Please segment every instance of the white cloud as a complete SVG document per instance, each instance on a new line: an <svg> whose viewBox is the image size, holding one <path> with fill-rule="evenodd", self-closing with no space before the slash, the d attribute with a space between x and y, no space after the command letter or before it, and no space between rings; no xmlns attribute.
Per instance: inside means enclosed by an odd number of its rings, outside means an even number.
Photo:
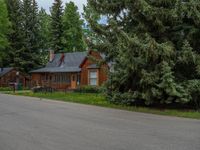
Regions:
<svg viewBox="0 0 200 150"><path fill-rule="evenodd" d="M55 1L53 0L37 0L39 6L44 8L45 9L49 12L49 8L51 7L53 2ZM87 3L87 0L62 0L64 5L66 2L73 1L78 7L80 12L83 12L83 5Z"/></svg>

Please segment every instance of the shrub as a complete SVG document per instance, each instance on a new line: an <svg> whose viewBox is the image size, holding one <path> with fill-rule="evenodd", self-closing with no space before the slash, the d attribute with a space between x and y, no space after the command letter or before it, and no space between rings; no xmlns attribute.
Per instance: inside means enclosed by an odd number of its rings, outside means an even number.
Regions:
<svg viewBox="0 0 200 150"><path fill-rule="evenodd" d="M198 80L188 80L190 81L186 82L186 86L189 93L190 93L191 99L190 103L196 108L194 109L200 110L200 81Z"/></svg>
<svg viewBox="0 0 200 150"><path fill-rule="evenodd" d="M14 90L10 87L0 87L0 91L12 91Z"/></svg>
<svg viewBox="0 0 200 150"><path fill-rule="evenodd" d="M132 93L129 92L125 93L114 92L107 94L107 98L111 103L120 104L127 105L131 105L136 104L137 100L136 102L135 95Z"/></svg>
<svg viewBox="0 0 200 150"><path fill-rule="evenodd" d="M101 88L100 87L92 86L81 86L75 90L75 92L86 93L100 93L101 92Z"/></svg>
<svg viewBox="0 0 200 150"><path fill-rule="evenodd" d="M50 87L34 87L33 89L32 87L32 92L35 93L46 93L51 92L49 93L55 92L55 89L54 89Z"/></svg>

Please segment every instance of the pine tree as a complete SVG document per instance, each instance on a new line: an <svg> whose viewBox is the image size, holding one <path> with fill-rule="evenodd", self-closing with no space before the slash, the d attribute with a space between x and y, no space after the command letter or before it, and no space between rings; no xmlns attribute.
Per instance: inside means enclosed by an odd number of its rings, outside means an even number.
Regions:
<svg viewBox="0 0 200 150"><path fill-rule="evenodd" d="M192 97L191 92L185 84L193 80L200 82L200 72L199 51L200 47L199 43L200 35L200 30L199 26L200 22L200 5L197 1L169 0L158 0L154 1L148 0L132 0L128 1L124 0L111 2L108 0L103 1L99 0L88 0L89 5L97 14L107 16L107 25L101 25L91 17L93 15L88 15L87 19L92 29L98 36L101 42L97 44L93 43L91 46L106 54L106 60L114 62L114 73L111 74L112 78L109 79L113 81L109 82L108 87L112 86L114 91L113 93L131 93L134 97L133 104L136 100L147 104L164 103L185 103L190 101ZM111 94L111 99L117 97Z"/></svg>
<svg viewBox="0 0 200 150"><path fill-rule="evenodd" d="M9 43L8 42L8 34L10 31L10 24L8 16L8 13L5 1L4 0L0 0L0 13L1 11L0 16L0 67L3 67L3 61L6 59L4 59L6 54L5 50Z"/></svg>
<svg viewBox="0 0 200 150"><path fill-rule="evenodd" d="M102 41L98 38L98 37L96 33L94 32L90 26L90 24L86 23L84 24L84 28L83 30L86 43L87 44L89 45L90 43L94 43L96 44ZM99 22L101 19L100 15L93 10L92 7L91 8L88 4L87 6L84 6L84 10L83 14L82 14L85 19L89 19L89 17L91 21L91 18L93 22Z"/></svg>
<svg viewBox="0 0 200 150"><path fill-rule="evenodd" d="M22 58L25 59L21 62L22 70L23 68L25 72L29 72L31 70L40 66L39 47L39 40L38 42L39 36L39 27L38 12L38 8L37 4L35 0L23 0L23 5L22 9L23 15L23 23L24 39L25 37L24 44L24 50L22 54Z"/></svg>
<svg viewBox="0 0 200 150"><path fill-rule="evenodd" d="M33 37L32 37L33 53L38 53L40 48L39 41L40 28L39 15L38 5L36 1L37 0L32 0L32 27L33 25L32 29Z"/></svg>
<svg viewBox="0 0 200 150"><path fill-rule="evenodd" d="M21 61L22 63L23 59L21 56L21 55L23 51L24 34L22 25L23 21L22 6L22 4L20 0L7 0L6 2L7 4L9 16L9 19L11 23L11 26L12 30L9 35L9 42L10 44L7 50L7 55L8 53L7 59L7 63L9 63L11 67L19 68L17 67L21 68L20 63Z"/></svg>
<svg viewBox="0 0 200 150"><path fill-rule="evenodd" d="M68 2L70 3L66 3L66 5L63 17L63 39L64 49L66 52L77 51L85 51L85 46L83 34L83 21L80 17L79 13L78 12L78 7L73 3L75 2Z"/></svg>
<svg viewBox="0 0 200 150"><path fill-rule="evenodd" d="M48 51L50 48L51 47L50 42L50 35L51 37L50 30L50 25L51 19L50 15L46 13L45 9L41 8L41 10L39 12L39 18L40 30L39 34L40 34L39 38L40 48L41 55L40 56L41 58L40 59L42 64L45 65L48 61Z"/></svg>
<svg viewBox="0 0 200 150"><path fill-rule="evenodd" d="M60 0L54 0L53 6L51 8L51 47L56 53L59 52L63 51L63 47L62 40L63 33L62 18L63 14L62 1Z"/></svg>

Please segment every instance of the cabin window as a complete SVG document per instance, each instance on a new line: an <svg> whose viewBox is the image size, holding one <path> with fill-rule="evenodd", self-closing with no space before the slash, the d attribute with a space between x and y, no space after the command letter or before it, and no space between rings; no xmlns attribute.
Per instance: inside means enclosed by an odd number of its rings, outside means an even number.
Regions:
<svg viewBox="0 0 200 150"><path fill-rule="evenodd" d="M90 71L89 74L89 84L93 86L97 86L97 71Z"/></svg>
<svg viewBox="0 0 200 150"><path fill-rule="evenodd" d="M60 73L58 73L54 75L54 82L57 83L70 83L71 82L70 75L71 74Z"/></svg>

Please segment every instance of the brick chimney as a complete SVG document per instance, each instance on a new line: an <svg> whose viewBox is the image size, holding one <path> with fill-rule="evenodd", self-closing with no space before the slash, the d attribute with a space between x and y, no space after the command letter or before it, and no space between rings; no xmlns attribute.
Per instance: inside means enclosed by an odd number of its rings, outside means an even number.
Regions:
<svg viewBox="0 0 200 150"><path fill-rule="evenodd" d="M52 62L55 56L54 51L55 50L50 50L50 54L49 61Z"/></svg>
<svg viewBox="0 0 200 150"><path fill-rule="evenodd" d="M60 58L60 62L59 66L60 66L64 63L65 55L66 54L62 53Z"/></svg>

